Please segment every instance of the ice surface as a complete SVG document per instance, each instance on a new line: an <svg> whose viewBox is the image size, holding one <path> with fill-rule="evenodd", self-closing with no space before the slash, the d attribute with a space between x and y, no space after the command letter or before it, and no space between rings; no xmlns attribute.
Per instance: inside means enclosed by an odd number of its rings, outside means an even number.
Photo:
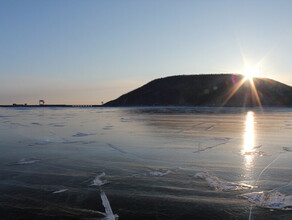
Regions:
<svg viewBox="0 0 292 220"><path fill-rule="evenodd" d="M202 151L208 150L216 147L227 143L228 142L223 142L225 143L221 143L214 145L202 148L200 146L198 150L193 152L194 153L198 153Z"/></svg>
<svg viewBox="0 0 292 220"><path fill-rule="evenodd" d="M63 141L62 144L72 144L81 143L81 141Z"/></svg>
<svg viewBox="0 0 292 220"><path fill-rule="evenodd" d="M248 155L263 156L269 156L263 151L247 151L249 152L245 152L241 155Z"/></svg>
<svg viewBox="0 0 292 220"><path fill-rule="evenodd" d="M101 178L105 176L105 173L104 172L102 173L96 177L93 181L93 183L89 186L101 186L106 184L109 183L107 180L102 180Z"/></svg>
<svg viewBox="0 0 292 220"><path fill-rule="evenodd" d="M54 124L56 125L52 125L55 127L64 127L66 125Z"/></svg>
<svg viewBox="0 0 292 220"><path fill-rule="evenodd" d="M34 125L42 125L40 123L34 122L30 124Z"/></svg>
<svg viewBox="0 0 292 220"><path fill-rule="evenodd" d="M168 174L172 172L169 170L165 171L167 172L154 171L149 173L150 175L155 176L161 176L159 177L164 176Z"/></svg>
<svg viewBox="0 0 292 220"><path fill-rule="evenodd" d="M292 152L292 148L290 147L283 147L283 150L288 152Z"/></svg>
<svg viewBox="0 0 292 220"><path fill-rule="evenodd" d="M54 191L53 194L57 194L62 193L66 191L68 191L68 189L60 189L62 190Z"/></svg>
<svg viewBox="0 0 292 220"><path fill-rule="evenodd" d="M48 145L53 143L51 139L49 138L44 139L46 140L42 140L28 145L28 146L43 145Z"/></svg>
<svg viewBox="0 0 292 220"><path fill-rule="evenodd" d="M105 218L106 214L102 205L100 191L95 191L102 188L108 197L113 213L119 214L122 219L138 218L143 219L210 219L213 215L218 219L248 219L249 206L256 207L255 202L249 202L247 198L237 198L241 194L271 189L289 182L292 174L291 146L291 131L283 128L283 120L292 121L292 110L289 109L281 114L274 112L255 112L252 134L253 142L245 141L245 120L246 110L239 112L224 109L224 114L208 108L208 113L201 109L185 113L184 109L163 111L163 108L145 110L141 108L73 108L53 110L49 108L33 108L25 113L14 109L8 110L0 108L0 115L10 115L14 117L0 118L0 134L1 146L0 153L2 169L0 171L0 210L7 214L3 219L17 219L17 213L24 213L23 218L27 218L37 210L40 219L55 215L56 218L97 219ZM290 211L283 211L270 213L268 209L258 207L252 214L252 219L291 219ZM291 188L274 189L286 195L284 204L291 204ZM263 186L265 188L239 191L227 191L244 188L241 183ZM242 154L251 149L255 151L263 151L272 157ZM272 169L265 165L280 153L282 157ZM74 208L93 209L98 201L102 215L95 211L79 211ZM163 207L156 208L150 201L164 201ZM279 204L282 196L273 197L274 202L269 207ZM116 178L115 184L110 185L102 185ZM40 195L42 189L49 189L48 194ZM264 178L258 185L256 181L258 176ZM74 202L68 202L67 196L74 197ZM196 173L203 179L197 179L193 177ZM35 205L39 203L41 207L35 211ZM245 143L250 143L250 148L245 149ZM204 173L198 174L202 171L209 171L208 175ZM35 147L24 147L34 143ZM46 203L41 203L45 195ZM23 203L27 211L23 212ZM39 123L42 125L34 125L30 123ZM94 192L98 194L93 200ZM197 143L202 144L197 149ZM21 161L20 158L30 158ZM99 175L104 171L106 175ZM135 205L131 205L131 198ZM94 113L100 111L99 115Z"/></svg>
<svg viewBox="0 0 292 220"><path fill-rule="evenodd" d="M275 209L288 210L292 210L292 196L287 196L277 191L276 192L270 191L266 192L262 191L263 192L254 192L242 194L241 196L248 199L251 202L257 205L258 206L266 208Z"/></svg>
<svg viewBox="0 0 292 220"><path fill-rule="evenodd" d="M81 144L92 144L96 143L96 141L80 141Z"/></svg>
<svg viewBox="0 0 292 220"><path fill-rule="evenodd" d="M128 119L122 118L119 120L122 122L130 122L132 120Z"/></svg>
<svg viewBox="0 0 292 220"><path fill-rule="evenodd" d="M111 208L110 204L106 195L102 190L101 192L100 196L101 194L102 203L105 209L105 218L103 219L108 220L114 220L118 218L119 216L117 214L113 214L113 212Z"/></svg>
<svg viewBox="0 0 292 220"><path fill-rule="evenodd" d="M78 134L77 132L74 136L73 134L72 137L83 137L91 135L96 135L94 134L90 134L78 132Z"/></svg>
<svg viewBox="0 0 292 220"><path fill-rule="evenodd" d="M193 177L198 178L205 179L210 187L214 188L217 191L226 191L239 190L252 189L253 187L253 186L241 183L239 183L227 182L219 179L218 177L210 175L208 172L199 172Z"/></svg>
<svg viewBox="0 0 292 220"><path fill-rule="evenodd" d="M63 127L66 125L59 123L50 123L47 125L51 126L56 127Z"/></svg>
<svg viewBox="0 0 292 220"><path fill-rule="evenodd" d="M264 156L268 156L269 155L264 152L265 151L258 150L256 150L262 147L262 144L260 144L258 145L252 146L251 149L247 150L249 151L245 151L241 154L244 155L246 156L247 155Z"/></svg>
<svg viewBox="0 0 292 220"><path fill-rule="evenodd" d="M257 145L252 148L257 149L258 149L262 147L261 143L260 145Z"/></svg>
<svg viewBox="0 0 292 220"><path fill-rule="evenodd" d="M212 140L221 141L227 142L226 143L232 139L233 138L227 137L215 137L213 138L212 139Z"/></svg>
<svg viewBox="0 0 292 220"><path fill-rule="evenodd" d="M106 126L105 127L104 125L103 130L110 130L114 127L110 125Z"/></svg>
<svg viewBox="0 0 292 220"><path fill-rule="evenodd" d="M127 152L121 149L114 145L110 144L108 144L108 146L122 153L126 154Z"/></svg>
<svg viewBox="0 0 292 220"><path fill-rule="evenodd" d="M91 144L96 143L96 141L63 141L62 144Z"/></svg>
<svg viewBox="0 0 292 220"><path fill-rule="evenodd" d="M35 163L39 161L40 160L35 159L31 159L23 158L24 159L20 159L17 163L16 161L16 165L26 165Z"/></svg>
<svg viewBox="0 0 292 220"><path fill-rule="evenodd" d="M15 126L28 127L28 125L25 125L20 123L16 123L12 122L11 125Z"/></svg>
<svg viewBox="0 0 292 220"><path fill-rule="evenodd" d="M214 125L211 126L206 128L205 130L207 131L211 130L216 126Z"/></svg>

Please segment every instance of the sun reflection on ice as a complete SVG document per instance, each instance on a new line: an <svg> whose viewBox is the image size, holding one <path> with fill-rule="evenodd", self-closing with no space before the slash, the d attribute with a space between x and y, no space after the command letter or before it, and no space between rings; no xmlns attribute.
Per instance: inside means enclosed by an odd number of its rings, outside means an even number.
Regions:
<svg viewBox="0 0 292 220"><path fill-rule="evenodd" d="M246 117L245 124L244 143L242 151L241 152L243 156L244 154L244 162L245 168L248 174L250 172L254 165L254 157L255 155L253 154L255 150L254 148L255 146L255 141L254 122L254 114L252 111L248 111Z"/></svg>

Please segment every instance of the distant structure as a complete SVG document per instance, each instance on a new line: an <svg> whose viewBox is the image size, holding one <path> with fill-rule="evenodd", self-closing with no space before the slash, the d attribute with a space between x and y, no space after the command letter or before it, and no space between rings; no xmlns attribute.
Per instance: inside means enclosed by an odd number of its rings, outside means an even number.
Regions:
<svg viewBox="0 0 292 220"><path fill-rule="evenodd" d="M44 105L45 103L45 101L43 100L39 100L39 105Z"/></svg>

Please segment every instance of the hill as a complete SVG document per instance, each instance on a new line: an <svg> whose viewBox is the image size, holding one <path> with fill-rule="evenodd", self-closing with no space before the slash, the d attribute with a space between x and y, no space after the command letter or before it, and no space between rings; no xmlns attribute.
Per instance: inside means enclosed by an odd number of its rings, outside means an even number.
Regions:
<svg viewBox="0 0 292 220"><path fill-rule="evenodd" d="M188 75L172 76L153 80L145 85L104 104L104 106L211 106L218 107L220 106L237 107L249 106L247 107L259 106L259 99L263 106L292 106L292 87L270 79L262 78L254 78L253 83L248 80L244 80L244 76L237 74L204 74L200 75Z"/></svg>

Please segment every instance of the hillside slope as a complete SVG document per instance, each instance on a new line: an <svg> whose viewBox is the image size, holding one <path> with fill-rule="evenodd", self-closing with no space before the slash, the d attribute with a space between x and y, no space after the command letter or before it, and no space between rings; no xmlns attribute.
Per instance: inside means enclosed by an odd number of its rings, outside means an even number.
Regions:
<svg viewBox="0 0 292 220"><path fill-rule="evenodd" d="M208 75L190 75L172 76L154 80L141 87L121 96L116 99L106 103L104 106L223 106L237 107L250 106L259 106L258 100L249 80L247 80L239 87L244 78L242 75L234 74L210 74ZM254 84L259 98L263 106L292 106L292 87L286 85L270 79L260 78L254 78ZM230 97L235 90L234 95Z"/></svg>

